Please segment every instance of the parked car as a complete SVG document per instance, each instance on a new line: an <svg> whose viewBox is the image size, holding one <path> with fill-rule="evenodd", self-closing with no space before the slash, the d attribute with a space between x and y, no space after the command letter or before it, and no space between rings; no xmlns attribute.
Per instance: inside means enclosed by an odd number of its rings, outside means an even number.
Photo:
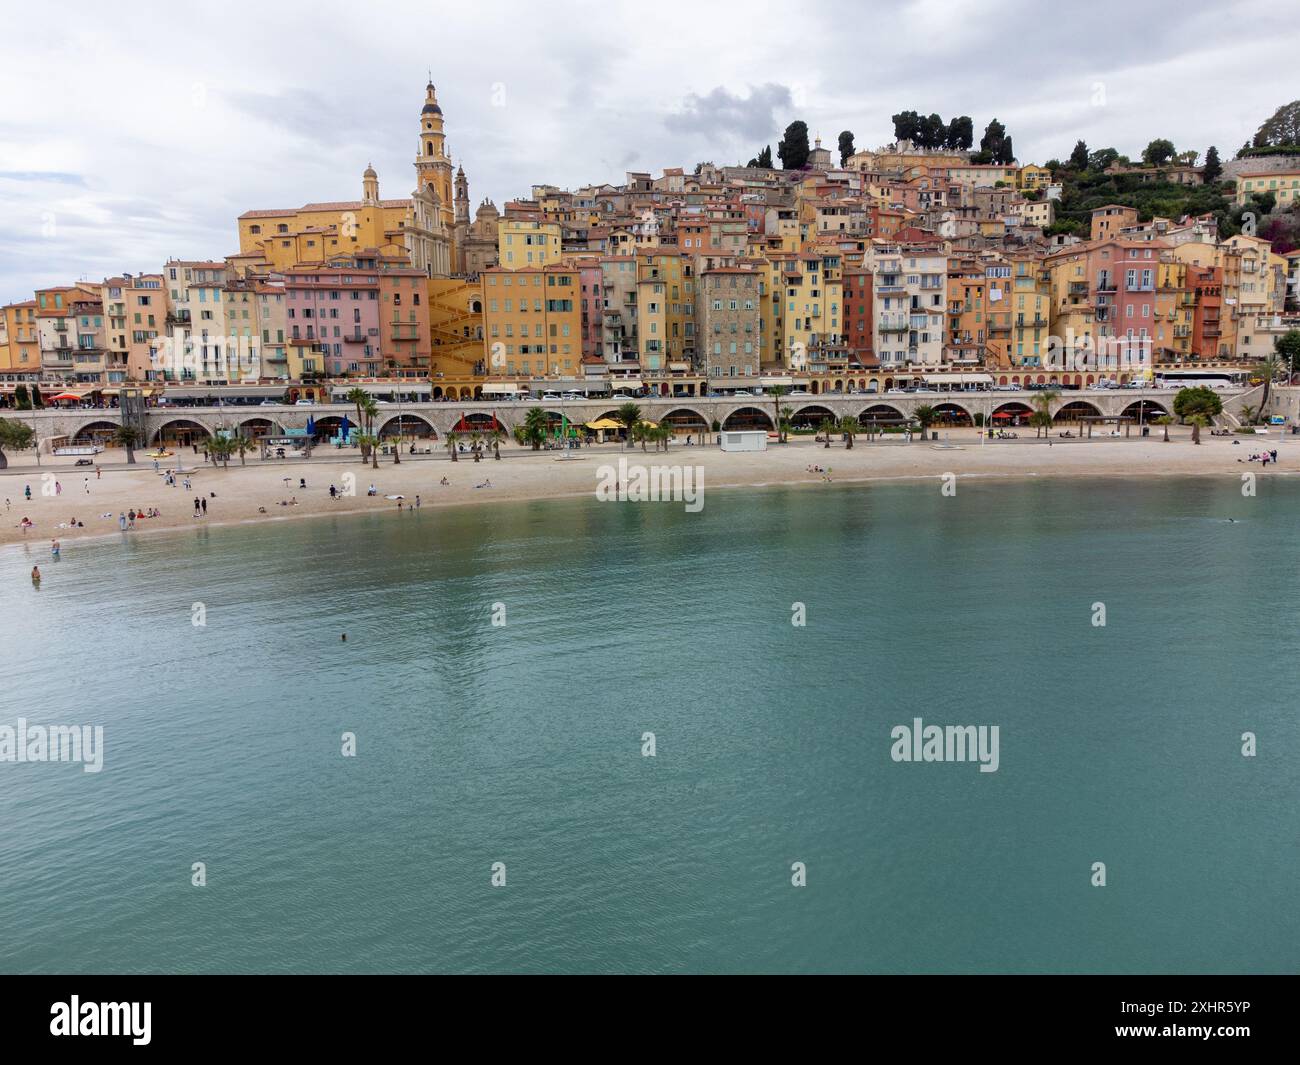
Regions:
<svg viewBox="0 0 1300 1065"><path fill-rule="evenodd" d="M806 397L811 396L811 392L804 390L795 390L787 393L788 396L797 397Z"/></svg>
<svg viewBox="0 0 1300 1065"><path fill-rule="evenodd" d="M735 397L750 397L754 394L747 390L737 390L731 394Z"/></svg>
<svg viewBox="0 0 1300 1065"><path fill-rule="evenodd" d="M305 399L300 399L296 401L295 406L303 407L304 406L315 406L315 400Z"/></svg>
<svg viewBox="0 0 1300 1065"><path fill-rule="evenodd" d="M85 466L94 466L94 460L90 458L80 458L75 461L74 466L80 467Z"/></svg>

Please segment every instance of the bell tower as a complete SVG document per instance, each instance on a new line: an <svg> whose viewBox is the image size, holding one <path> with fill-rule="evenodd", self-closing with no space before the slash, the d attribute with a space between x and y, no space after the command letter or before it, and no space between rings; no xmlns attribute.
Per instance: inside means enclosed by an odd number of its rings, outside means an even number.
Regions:
<svg viewBox="0 0 1300 1065"><path fill-rule="evenodd" d="M426 87L426 99L421 111L421 125L418 155L415 164L419 189L431 187L438 199L446 228L449 232L454 224L454 204L452 180L452 163L446 152L446 143L442 111L437 101L435 87L431 80Z"/></svg>

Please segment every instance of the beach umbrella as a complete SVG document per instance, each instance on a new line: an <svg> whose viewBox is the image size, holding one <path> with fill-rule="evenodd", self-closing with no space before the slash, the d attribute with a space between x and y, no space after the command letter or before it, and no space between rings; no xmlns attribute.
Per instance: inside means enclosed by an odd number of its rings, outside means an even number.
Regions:
<svg viewBox="0 0 1300 1065"><path fill-rule="evenodd" d="M307 421L306 431L308 435L314 435L316 431L316 424L313 416L309 415L308 422Z"/></svg>

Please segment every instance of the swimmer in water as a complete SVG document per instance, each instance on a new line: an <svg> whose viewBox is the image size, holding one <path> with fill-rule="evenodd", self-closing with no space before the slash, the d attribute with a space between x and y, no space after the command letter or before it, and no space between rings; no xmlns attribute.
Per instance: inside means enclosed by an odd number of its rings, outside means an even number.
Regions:
<svg viewBox="0 0 1300 1065"><path fill-rule="evenodd" d="M41 579L41 574L38 566L34 566L32 572L31 577L33 584L39 586Z"/></svg>

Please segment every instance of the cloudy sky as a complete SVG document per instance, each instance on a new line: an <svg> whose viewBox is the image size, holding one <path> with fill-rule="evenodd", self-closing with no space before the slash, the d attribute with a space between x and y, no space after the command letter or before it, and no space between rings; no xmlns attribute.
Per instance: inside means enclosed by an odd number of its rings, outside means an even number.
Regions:
<svg viewBox="0 0 1300 1065"><path fill-rule="evenodd" d="M1154 136L1169 137L1180 150L1216 145L1227 159L1275 108L1298 95L1293 66L1300 33L1276 4L1093 0L1068 7L1017 0L799 0L525 3L514 0L227 3L203 7L140 0L128 6L72 2L38 32L0 36L0 302L29 297L35 287L160 268L166 258L219 258L237 250L235 217L244 210L360 197L360 171L373 162L385 197L409 194L424 85L431 68L447 122L449 150L469 175L472 202L525 195L533 182L566 186L621 179L625 170L746 161L797 117L832 148L841 129L853 130L859 148L886 143L897 110L972 115L977 138L990 117L1006 124L1021 162L1067 156L1077 138L1133 156Z"/></svg>

